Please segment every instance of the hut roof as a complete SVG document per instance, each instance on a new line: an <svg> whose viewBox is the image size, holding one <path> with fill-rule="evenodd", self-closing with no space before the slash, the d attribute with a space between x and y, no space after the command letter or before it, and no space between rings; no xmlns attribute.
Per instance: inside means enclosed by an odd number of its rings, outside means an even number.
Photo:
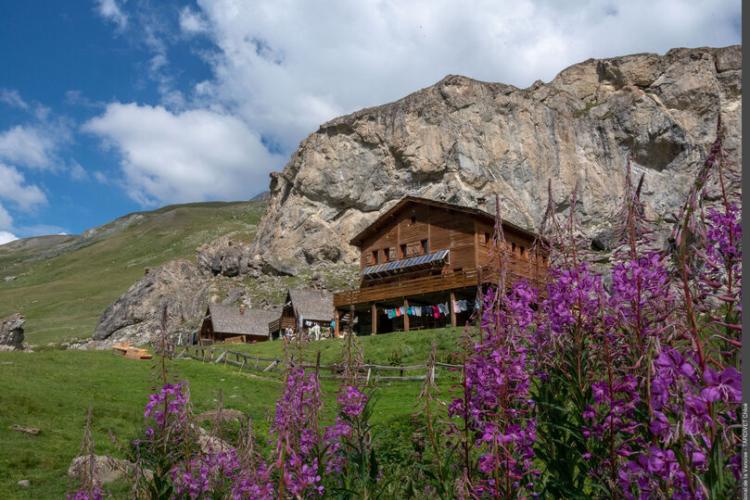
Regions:
<svg viewBox="0 0 750 500"><path fill-rule="evenodd" d="M268 336L268 323L279 317L279 312L257 309L246 309L241 314L239 306L233 306L211 303L208 308L214 331L221 333L241 335Z"/></svg>
<svg viewBox="0 0 750 500"><path fill-rule="evenodd" d="M425 205L445 210L463 213L467 214L493 224L496 217L480 209L457 205L430 199L413 196L405 196L391 208L379 216L368 226L350 240L350 244L356 246L362 246L365 240L374 234L378 233L385 224L406 207L410 205ZM515 224L502 220L504 230L514 232L531 239L537 238L536 234Z"/></svg>
<svg viewBox="0 0 750 500"><path fill-rule="evenodd" d="M333 294L327 290L305 289L289 289L288 294L288 298L291 302L296 318L302 316L305 320L330 321L333 317Z"/></svg>

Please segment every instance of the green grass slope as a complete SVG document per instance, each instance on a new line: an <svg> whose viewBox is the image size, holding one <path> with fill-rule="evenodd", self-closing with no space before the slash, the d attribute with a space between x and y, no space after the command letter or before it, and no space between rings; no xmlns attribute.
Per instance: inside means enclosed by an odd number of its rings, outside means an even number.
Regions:
<svg viewBox="0 0 750 500"><path fill-rule="evenodd" d="M96 453L125 458L129 441L137 437L143 422L143 408L151 391L157 384L158 371L154 362L129 360L109 352L44 350L34 353L0 352L0 380L6 381L0 399L0 498L62 498L70 485L66 472L71 460L79 451L86 411L90 404L93 409L93 433ZM239 410L252 417L260 436L266 435L275 402L282 390L281 373L240 372L237 368L191 360L176 360L168 364L172 379L189 381L192 402L196 412L213 409L221 390L225 407ZM373 422L376 426L376 438L387 443L394 456L398 456L400 447L410 447L412 416L418 412L417 403L421 382L382 382L376 386ZM386 334L360 339L366 359L373 363L389 364L394 352L400 352L403 363L422 363L427 359L432 342L436 342L443 358L457 348L458 330L441 330ZM324 363L340 360L342 342L329 340L307 344L304 349L305 356L313 359L319 349ZM324 424L330 424L334 418L337 382L324 380L322 384L324 402L322 417ZM242 347L253 353L265 356L282 356L281 342ZM13 424L40 428L41 434L34 436L11 430ZM128 498L126 485L113 485L106 488L116 498ZM450 397L450 379L441 377L438 381L445 399ZM29 479L31 486L27 490L16 485L20 479Z"/></svg>
<svg viewBox="0 0 750 500"><path fill-rule="evenodd" d="M436 345L438 362L458 362L453 355L458 347L462 328L446 328L430 330L419 330L406 333L398 332L358 337L358 342L362 349L365 363L384 365L394 364L403 365L422 364L427 360L433 343ZM302 355L306 361L315 362L319 350L321 354L321 364L331 364L339 361L345 339L328 339L303 344ZM217 349L242 352L265 358L283 359L283 342L273 341L254 344L215 344Z"/></svg>
<svg viewBox="0 0 750 500"><path fill-rule="evenodd" d="M202 244L227 233L237 233L238 238L250 240L265 207L263 201L226 203L218 202L169 206L155 211L132 214L99 228L81 237L47 237L0 246L0 317L19 311L27 317L26 338L28 343L40 344L90 336L103 310L144 274L144 269L162 264L176 258L193 258L195 249ZM16 276L15 280L5 281L6 276Z"/></svg>

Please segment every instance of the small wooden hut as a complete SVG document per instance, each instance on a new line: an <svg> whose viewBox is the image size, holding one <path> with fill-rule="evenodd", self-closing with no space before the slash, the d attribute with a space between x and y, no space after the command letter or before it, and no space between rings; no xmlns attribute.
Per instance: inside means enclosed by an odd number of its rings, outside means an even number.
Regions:
<svg viewBox="0 0 750 500"><path fill-rule="evenodd" d="M268 323L268 333L273 338L278 338L288 327L295 333L306 331L314 325L318 324L323 332L330 328L334 315L333 294L327 290L307 289L289 289L280 316Z"/></svg>
<svg viewBox="0 0 750 500"><path fill-rule="evenodd" d="M200 331L200 339L215 342L240 342L249 343L269 340L268 322L278 317L278 312L256 309L247 309L244 305L234 306L211 303L208 307Z"/></svg>

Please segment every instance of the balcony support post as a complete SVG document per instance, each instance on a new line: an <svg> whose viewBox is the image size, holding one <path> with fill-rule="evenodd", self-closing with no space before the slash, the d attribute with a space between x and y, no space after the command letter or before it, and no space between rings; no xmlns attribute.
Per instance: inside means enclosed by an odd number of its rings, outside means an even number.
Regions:
<svg viewBox="0 0 750 500"><path fill-rule="evenodd" d="M376 335L377 333L377 321L378 323L377 310L376 303L374 302L372 303L371 304L371 314L372 332L371 330L372 335Z"/></svg>
<svg viewBox="0 0 750 500"><path fill-rule="evenodd" d="M408 332L409 330L409 318L408 311L409 303L407 298L404 298L404 309L403 320L404 332Z"/></svg>

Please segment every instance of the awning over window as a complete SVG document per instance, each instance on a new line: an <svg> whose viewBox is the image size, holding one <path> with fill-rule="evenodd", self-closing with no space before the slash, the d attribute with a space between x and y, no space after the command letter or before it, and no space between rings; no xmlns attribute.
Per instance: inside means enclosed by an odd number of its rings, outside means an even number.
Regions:
<svg viewBox="0 0 750 500"><path fill-rule="evenodd" d="M432 267L441 266L449 258L449 249L446 249L427 254L366 267L362 270L361 275L365 278L374 278L394 275L403 272L413 271L421 269L427 269Z"/></svg>

